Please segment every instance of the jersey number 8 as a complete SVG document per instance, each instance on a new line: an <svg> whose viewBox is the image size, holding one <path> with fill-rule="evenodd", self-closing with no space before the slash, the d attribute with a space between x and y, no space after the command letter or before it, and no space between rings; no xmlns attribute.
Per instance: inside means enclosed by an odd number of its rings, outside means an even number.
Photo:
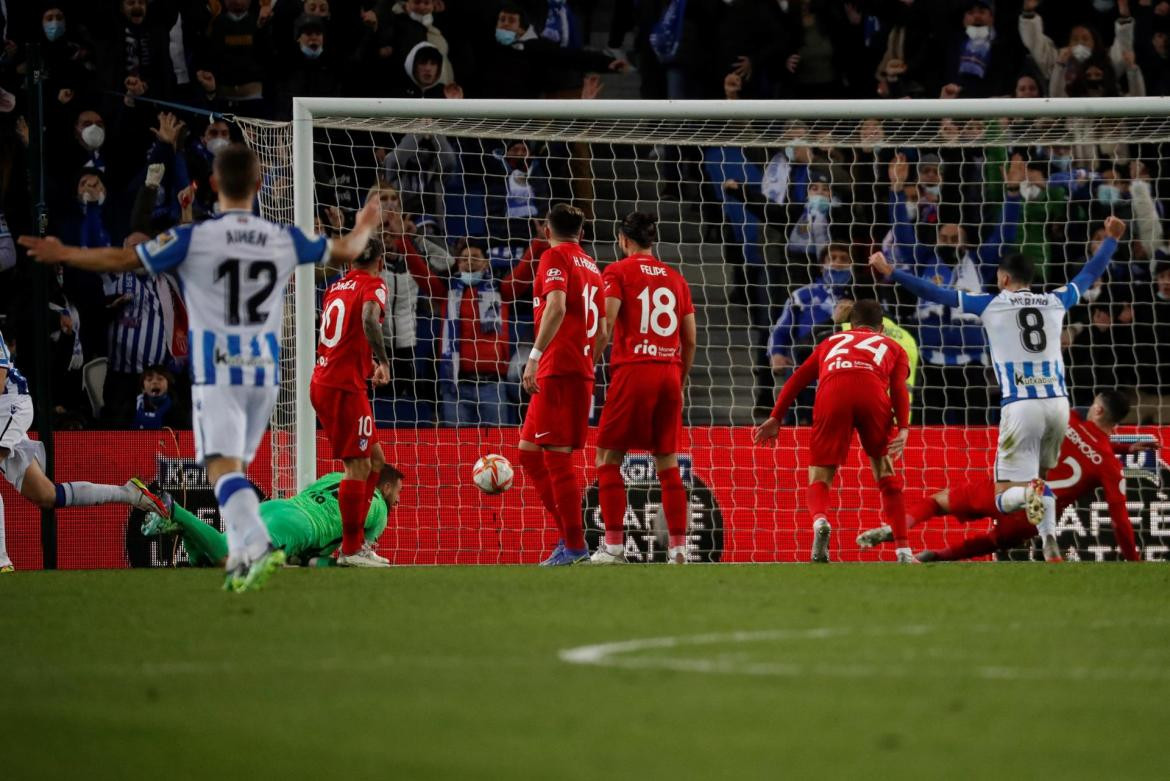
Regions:
<svg viewBox="0 0 1170 781"><path fill-rule="evenodd" d="M1019 310L1017 316L1017 321L1021 331L1020 336L1023 349L1032 353L1041 353L1047 348L1047 336L1044 330L1044 319L1042 313L1037 308L1027 307Z"/></svg>

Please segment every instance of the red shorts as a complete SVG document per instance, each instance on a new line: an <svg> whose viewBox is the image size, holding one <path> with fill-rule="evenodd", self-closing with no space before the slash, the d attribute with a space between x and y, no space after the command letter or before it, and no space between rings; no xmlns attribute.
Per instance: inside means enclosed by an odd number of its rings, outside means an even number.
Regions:
<svg viewBox="0 0 1170 781"><path fill-rule="evenodd" d="M598 447L609 450L628 451L648 451L655 454L677 453L682 423L683 399L680 367L675 364L646 362L621 366L614 372L599 422Z"/></svg>
<svg viewBox="0 0 1170 781"><path fill-rule="evenodd" d="M583 448L586 441L593 389L593 380L579 377L567 376L551 376L539 380L540 391L531 398L522 427L520 439L541 446L557 446L578 449Z"/></svg>
<svg viewBox="0 0 1170 781"><path fill-rule="evenodd" d="M374 446L378 442L377 431L373 424L372 410L369 399L364 392L337 388L310 383L310 399L331 445L334 458L344 459L369 457Z"/></svg>
<svg viewBox="0 0 1170 781"><path fill-rule="evenodd" d="M994 520L996 527L992 534L997 543L1002 547L1010 547L1037 534L1037 527L1028 522L1024 510L1018 510L1011 513L1002 513L996 505L996 486L994 480L984 479L948 487L948 502L951 515L962 521L977 521L989 518ZM1064 507L1058 507L1058 514Z"/></svg>
<svg viewBox="0 0 1170 781"><path fill-rule="evenodd" d="M814 401L812 434L810 446L812 466L833 466L843 464L848 455L853 431L857 430L859 439L866 456L879 459L887 453L893 421L893 413L887 393L875 391L865 385L847 386L840 383L818 391Z"/></svg>

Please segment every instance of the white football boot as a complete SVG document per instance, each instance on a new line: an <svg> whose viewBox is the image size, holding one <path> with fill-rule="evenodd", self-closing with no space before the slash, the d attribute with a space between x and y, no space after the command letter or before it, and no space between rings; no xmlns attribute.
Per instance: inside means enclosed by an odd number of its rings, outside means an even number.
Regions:
<svg viewBox="0 0 1170 781"><path fill-rule="evenodd" d="M339 554L337 558L337 565L341 567L370 568L387 568L391 565L370 550L362 549L351 555Z"/></svg>
<svg viewBox="0 0 1170 781"><path fill-rule="evenodd" d="M827 520L823 518L818 518L814 523L814 540L812 550L811 561L815 563L827 563L830 561L829 554L829 543L831 531L831 526Z"/></svg>
<svg viewBox="0 0 1170 781"><path fill-rule="evenodd" d="M588 561L592 564L600 564L604 565L613 564L623 564L627 563L624 546L620 545L611 546L603 541L602 541Z"/></svg>

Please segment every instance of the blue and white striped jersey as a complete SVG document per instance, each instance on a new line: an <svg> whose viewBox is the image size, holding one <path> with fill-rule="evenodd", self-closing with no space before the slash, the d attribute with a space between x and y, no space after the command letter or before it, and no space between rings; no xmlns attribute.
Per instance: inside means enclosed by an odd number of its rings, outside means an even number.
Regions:
<svg viewBox="0 0 1170 781"><path fill-rule="evenodd" d="M1024 399L1067 397L1061 343L1065 311L1079 300L1080 292L1074 283L1050 293L1036 292L1028 290L1002 291L996 295L961 291L959 295L961 311L981 317L986 332L994 370L1001 388L1001 405Z"/></svg>
<svg viewBox="0 0 1170 781"><path fill-rule="evenodd" d="M104 275L103 286L106 295L118 298L127 297L126 301L118 305L113 314L113 322L109 325L108 344L109 369L116 372L138 374L150 366L163 363L167 356L167 338L162 306L159 295L158 280L152 277L142 277L130 272Z"/></svg>
<svg viewBox="0 0 1170 781"><path fill-rule="evenodd" d="M268 386L279 385L279 363L284 294L290 276L298 263L321 263L328 255L328 240L323 237L307 237L296 227L275 224L245 211L230 211L200 224L177 227L136 248L139 259L152 274L172 270L177 274L187 308L190 330L190 360L193 383L201 385L233 385Z"/></svg>
<svg viewBox="0 0 1170 781"><path fill-rule="evenodd" d="M0 370L7 370L7 376L3 387L0 391L0 395L28 395L28 383L19 370L12 362L10 353L0 332Z"/></svg>

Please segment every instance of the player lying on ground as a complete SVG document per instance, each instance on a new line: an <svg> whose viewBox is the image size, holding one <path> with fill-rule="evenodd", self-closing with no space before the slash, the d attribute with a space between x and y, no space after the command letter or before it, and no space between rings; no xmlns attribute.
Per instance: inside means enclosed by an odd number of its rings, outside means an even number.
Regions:
<svg viewBox="0 0 1170 781"><path fill-rule="evenodd" d="M43 443L28 438L27 433L33 421L33 406L26 379L13 364L2 333L0 333L0 471L19 493L42 509L122 503L147 511L166 512L165 506L160 498L151 493L141 481L134 477L122 486L77 481L58 483L49 480L44 471L45 453ZM0 496L0 573L13 572L13 564L6 550L4 502Z"/></svg>
<svg viewBox="0 0 1170 781"><path fill-rule="evenodd" d="M551 554L541 563L543 567L568 565L588 559L581 516L582 490L573 468L573 452L585 446L593 390L595 342L605 325L598 308L597 299L602 280L595 262L579 245L585 218L581 209L560 202L551 208L546 219L550 248L542 254L534 281L536 337L522 376L522 387L532 395L522 426L519 445L519 460L550 515L555 519L561 537Z"/></svg>
<svg viewBox="0 0 1170 781"><path fill-rule="evenodd" d="M890 278L923 299L981 317L997 377L1001 387L1001 411L995 467L997 508L1005 514L1024 508L1030 522L1039 525L1043 544L1050 549L1046 557L1059 556L1055 539L1056 499L1051 489L1045 487L1042 477L1056 462L1069 414L1061 343L1064 315L1105 272L1125 230L1125 223L1111 215L1105 221L1106 236L1097 252L1068 284L1050 293L1030 291L1036 273L1032 259L1015 253L1003 256L996 275L999 294L972 293L940 287L909 272L894 269L881 252L871 255L870 264L878 278Z"/></svg>
<svg viewBox="0 0 1170 781"><path fill-rule="evenodd" d="M654 455L669 535L668 564L686 564L686 535L689 517L688 502L677 459L682 428L683 389L694 360L696 344L695 313L689 286L681 274L652 255L652 248L657 240L656 216L632 211L620 225L617 240L624 258L608 266L603 275L607 328L602 330L613 334L611 357L612 377L600 420L596 457L601 512L605 528L605 539L591 558L592 563L607 564L625 562L624 525L627 497L620 467L627 451L646 450ZM599 340L597 355L603 354L606 338Z"/></svg>
<svg viewBox="0 0 1170 781"><path fill-rule="evenodd" d="M1055 494L1058 515L1085 496L1090 495L1099 487L1103 490L1117 541L1125 560L1138 561L1139 557L1127 508L1125 479L1116 452L1129 452L1149 446L1114 446L1110 439L1118 424L1128 413L1130 404L1126 398L1115 390L1105 390L1096 396L1084 420L1072 411L1061 444L1058 465L1048 471L1045 481ZM1029 523L1024 512L1003 513L996 506L995 481L989 478L952 487L910 505L907 511L907 526L912 527L936 517L952 516L963 523L991 519L996 525L991 532L970 537L955 545L939 551L921 551L917 558L921 561L952 561L987 555L997 550L1018 546L1038 533L1037 527ZM865 548L892 540L892 534L887 524L863 532L857 539L858 546Z"/></svg>
<svg viewBox="0 0 1170 781"><path fill-rule="evenodd" d="M340 508L343 534L337 563L342 566L365 566L373 551L363 545L363 526L385 462L383 452L378 440L366 384L369 377L375 385L385 385L390 379L389 361L383 338L382 325L387 298L387 288L380 276L383 253L380 239L375 238L362 255L353 261L349 272L329 287L324 298L317 360L310 384L310 400L331 443L333 456L343 461L345 474L338 487L337 503Z"/></svg>
<svg viewBox="0 0 1170 781"><path fill-rule="evenodd" d="M259 515L257 493L244 473L264 434L279 393L280 341L283 325L283 304L287 283L297 265L334 261L348 263L362 253L372 231L380 225L379 202L372 200L356 216L353 231L337 239L307 236L294 226L278 225L250 213L263 181L259 158L244 144L230 144L215 155L211 182L221 215L198 224L177 226L151 241L132 248L82 248L63 245L56 237L21 236L19 242L39 262L67 264L87 271L110 272L144 269L152 274L173 270L180 279L191 332L192 406L197 459L204 464L225 523L229 548L224 589L240 592L260 587L283 561L284 553L271 545Z"/></svg>
<svg viewBox="0 0 1170 781"><path fill-rule="evenodd" d="M893 460L901 455L909 434L908 358L900 344L882 334L883 311L880 303L871 299L856 301L849 318L853 330L828 336L785 382L771 416L753 431L753 441L759 443L775 439L785 414L800 392L815 380L819 381L814 402L807 501L814 532L813 562L827 562L830 525L827 514L829 490L837 470L849 453L851 436L856 429L881 494L883 515L893 530L897 560L902 563L915 562L907 540L901 478L894 471Z"/></svg>
<svg viewBox="0 0 1170 781"><path fill-rule="evenodd" d="M341 471L325 475L291 498L264 501L259 504L259 512L274 546L282 548L289 563L322 565L332 561L331 556L341 543L343 527L339 495L345 477ZM174 533L179 534L192 566L220 566L229 556L226 536L172 500L168 493L163 498L170 507L170 517L149 513L141 531L147 536ZM373 567L389 567L389 561L372 551L387 524L388 511L396 506L403 483L403 474L392 466L385 465L377 476L376 490L364 521L364 542L367 554L350 566Z"/></svg>

